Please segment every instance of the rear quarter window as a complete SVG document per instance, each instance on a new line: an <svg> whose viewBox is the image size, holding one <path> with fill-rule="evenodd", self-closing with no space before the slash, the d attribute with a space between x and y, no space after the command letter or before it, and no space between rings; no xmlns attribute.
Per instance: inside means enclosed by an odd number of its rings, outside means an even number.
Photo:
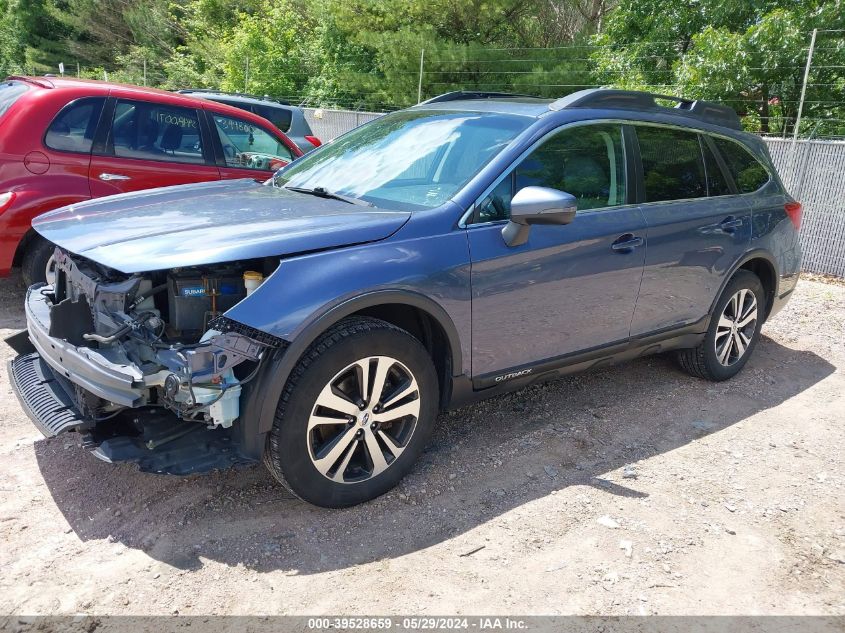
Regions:
<svg viewBox="0 0 845 633"><path fill-rule="evenodd" d="M726 139L713 137L713 141L725 161L735 181L739 193L750 193L759 189L768 182L770 176L765 167L740 143Z"/></svg>
<svg viewBox="0 0 845 633"><path fill-rule="evenodd" d="M253 105L252 109L254 113L266 119L283 132L287 132L290 128L292 119L292 115L290 111L286 109L277 107L261 105Z"/></svg>
<svg viewBox="0 0 845 633"><path fill-rule="evenodd" d="M101 97L79 99L64 107L55 117L48 128L44 141L46 146L54 150L85 153L90 152L97 127L105 100Z"/></svg>
<svg viewBox="0 0 845 633"><path fill-rule="evenodd" d="M15 81L8 81L0 84L0 117L2 117L23 94L29 90L29 86L21 82Z"/></svg>

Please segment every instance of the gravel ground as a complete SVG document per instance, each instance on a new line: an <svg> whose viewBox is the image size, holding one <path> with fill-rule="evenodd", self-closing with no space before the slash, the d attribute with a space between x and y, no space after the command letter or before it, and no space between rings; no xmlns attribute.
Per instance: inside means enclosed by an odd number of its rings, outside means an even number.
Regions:
<svg viewBox="0 0 845 633"><path fill-rule="evenodd" d="M713 384L684 376L668 358L655 357L534 387L441 416L434 441L416 469L394 492L363 506L341 511L323 510L289 498L261 467L182 478L142 474L130 466L102 464L80 448L72 434L44 441L22 412L10 388L5 365L12 351L0 344L0 613L29 614L652 614L845 614L845 474L842 451L845 416L845 286L804 279L786 309L765 327L763 339L742 375L727 383ZM23 327L21 282L15 278L0 281L0 338Z"/></svg>

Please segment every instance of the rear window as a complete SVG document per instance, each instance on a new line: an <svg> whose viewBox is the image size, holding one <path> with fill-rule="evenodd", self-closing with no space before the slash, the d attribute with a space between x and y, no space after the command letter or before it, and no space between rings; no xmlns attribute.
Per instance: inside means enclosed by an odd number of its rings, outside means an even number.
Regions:
<svg viewBox="0 0 845 633"><path fill-rule="evenodd" d="M258 105L253 104L252 111L256 114L268 120L283 132L287 132L290 128L292 119L292 115L290 111L286 109L272 106Z"/></svg>
<svg viewBox="0 0 845 633"><path fill-rule="evenodd" d="M740 193L751 193L762 187L769 179L769 175L765 167L743 146L737 142L721 138L712 138L718 150L728 165Z"/></svg>
<svg viewBox="0 0 845 633"><path fill-rule="evenodd" d="M112 125L111 136L115 157L182 163L205 164L197 110L141 101L119 100L116 106Z"/></svg>
<svg viewBox="0 0 845 633"><path fill-rule="evenodd" d="M22 82L14 81L0 83L0 117L2 117L11 107L30 87Z"/></svg>
<svg viewBox="0 0 845 633"><path fill-rule="evenodd" d="M701 149L697 134L669 128L637 126L636 130L642 163L645 188L645 202L652 202L683 199L693 199L707 196L707 185Z"/></svg>
<svg viewBox="0 0 845 633"><path fill-rule="evenodd" d="M221 104L227 105L256 114L269 121L281 131L286 132L290 129L292 118L291 112L285 108L275 107L271 105L256 104L227 99L216 96L209 96L208 99Z"/></svg>

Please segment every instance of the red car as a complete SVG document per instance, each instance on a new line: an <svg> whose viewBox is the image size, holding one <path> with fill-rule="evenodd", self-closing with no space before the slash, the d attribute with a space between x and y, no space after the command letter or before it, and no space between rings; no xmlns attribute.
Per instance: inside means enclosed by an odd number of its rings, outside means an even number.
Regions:
<svg viewBox="0 0 845 633"><path fill-rule="evenodd" d="M268 121L254 114L230 106L155 89L93 81L59 78L14 77L0 83L0 276L7 276L12 267L20 265L27 284L51 278L52 246L31 230L31 220L41 213L92 198L157 187L223 179L244 178L266 179L271 172L303 154L300 149Z"/></svg>

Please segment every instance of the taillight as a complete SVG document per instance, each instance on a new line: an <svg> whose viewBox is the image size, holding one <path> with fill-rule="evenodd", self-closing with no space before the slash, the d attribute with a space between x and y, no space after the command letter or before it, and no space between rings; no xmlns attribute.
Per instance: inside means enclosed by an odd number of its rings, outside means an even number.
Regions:
<svg viewBox="0 0 845 633"><path fill-rule="evenodd" d="M796 229L799 230L800 228L802 216L802 206L800 202L794 201L785 204L784 208L786 212Z"/></svg>
<svg viewBox="0 0 845 633"><path fill-rule="evenodd" d="M315 147L319 147L322 143L319 138L315 137L317 136L306 135L304 138L309 142Z"/></svg>
<svg viewBox="0 0 845 633"><path fill-rule="evenodd" d="M10 207L16 196L15 192L5 192L0 194L0 213L4 212Z"/></svg>

